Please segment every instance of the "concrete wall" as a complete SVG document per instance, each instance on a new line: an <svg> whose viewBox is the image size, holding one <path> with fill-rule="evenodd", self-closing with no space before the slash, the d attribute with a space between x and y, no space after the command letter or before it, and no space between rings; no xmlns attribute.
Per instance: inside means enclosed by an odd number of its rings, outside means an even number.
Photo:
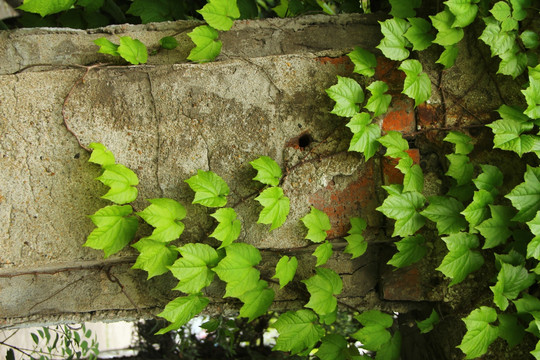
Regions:
<svg viewBox="0 0 540 360"><path fill-rule="evenodd" d="M222 176L231 188L229 203L235 205L243 226L239 241L250 243L263 250L262 275L273 276L273 267L281 254L295 254L314 266L313 248L303 238L306 231L299 220L313 205L329 214L333 227L329 234L337 251L327 265L343 275L345 287L341 300L359 308L381 308L405 311L420 306L422 301L438 301L444 299L444 284L433 286L432 278L442 276L422 271L424 264L394 272L384 266L392 252L382 217L374 210L384 198L379 185L400 180L392 164L378 156L365 163L361 155L346 152L351 135L343 119L329 114L333 104L323 90L336 83L336 75L352 76L352 66L345 54L357 45L373 50L380 38L376 16L318 16L237 22L230 32L222 34L223 52L216 62L199 65L184 62L191 46L186 34L197 23L181 22L133 26L125 25L86 31L63 29L28 29L0 32L0 251L0 326L46 321L114 319L150 316L179 294L170 291L177 281L166 275L146 281L144 272L130 269L137 252L129 248L104 261L101 252L80 246L94 227L87 216L108 203L99 198L106 189L95 180L100 168L87 162L89 155L66 129L65 120L83 143L102 142L116 155L117 161L133 169L140 178L139 197L133 205L139 210L150 204L144 199L169 196L187 206L186 229L179 242L207 241L214 224L205 208L190 204L194 196L184 181L200 169L211 170ZM426 193L435 194L441 187L441 136L423 130L462 122L485 121L501 100L491 96L491 79L470 68L480 55L465 45L457 68L442 74L438 68L427 68L433 83L431 102L414 110L412 101L400 93L403 76L396 64L380 58L375 78L390 81L393 100L390 113L378 120L384 130L400 130L410 137L415 159L425 165L427 180ZM256 222L260 206L252 198L241 200L258 189L249 162L262 154L274 158L289 173L282 187L291 200L291 214L283 227L272 232ZM128 66L97 51L91 40L104 36L114 41L117 35L131 35L155 49L161 36L175 35L182 46L174 50L162 50L150 57L148 65ZM370 243L367 254L352 261L342 250L350 216L361 216L369 222L366 236ZM287 288L277 292L277 310L305 304L305 294ZM217 283L206 291L213 300L209 312L236 307L220 299L224 285ZM472 93L477 97L474 103L461 102L460 96ZM300 278L310 277L308 266L299 270ZM88 71L83 65L104 63ZM149 228L141 228L138 237L148 234ZM309 139L309 144L298 144L301 136ZM442 93L439 84L452 92Z"/></svg>

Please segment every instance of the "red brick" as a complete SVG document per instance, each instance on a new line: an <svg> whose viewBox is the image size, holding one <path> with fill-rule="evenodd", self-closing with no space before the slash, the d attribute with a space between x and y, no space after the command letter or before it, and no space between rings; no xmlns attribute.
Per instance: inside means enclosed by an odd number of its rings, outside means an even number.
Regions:
<svg viewBox="0 0 540 360"><path fill-rule="evenodd" d="M374 77L376 81L377 80L385 81L389 87L390 90L396 90L401 91L403 87L403 83L405 78L405 73L398 69L400 62L396 62L388 59L384 57L377 57L377 64Z"/></svg>
<svg viewBox="0 0 540 360"><path fill-rule="evenodd" d="M382 281L382 287L383 297L385 300L396 301L419 301L424 300L424 296L422 288L420 272L416 266L413 265L408 267L386 272L383 276Z"/></svg>
<svg viewBox="0 0 540 360"><path fill-rule="evenodd" d="M348 74L352 74L352 73L354 69L354 64L353 64L348 56L344 55L345 56L337 57L317 57L316 60L317 61L323 64L329 64L335 66L339 71L340 69L340 73Z"/></svg>
<svg viewBox="0 0 540 360"><path fill-rule="evenodd" d="M394 184L402 184L404 177L400 170L395 167L398 163L399 159L395 159L387 157L384 157L382 161L383 181L385 185ZM410 149L406 151L412 159L415 164L419 164L420 160L420 154L418 149Z"/></svg>
<svg viewBox="0 0 540 360"><path fill-rule="evenodd" d="M416 122L414 108L414 101L405 95L401 94L392 94L392 101L386 114L383 120L382 129L385 131L389 131L393 130L402 132L404 134L412 133L416 131Z"/></svg>
<svg viewBox="0 0 540 360"><path fill-rule="evenodd" d="M428 140L432 142L440 142L437 138L438 134L438 131L428 131L431 129L437 129L445 126L445 117L443 109L440 105L434 105L423 103L417 107L417 128L419 131L423 131Z"/></svg>

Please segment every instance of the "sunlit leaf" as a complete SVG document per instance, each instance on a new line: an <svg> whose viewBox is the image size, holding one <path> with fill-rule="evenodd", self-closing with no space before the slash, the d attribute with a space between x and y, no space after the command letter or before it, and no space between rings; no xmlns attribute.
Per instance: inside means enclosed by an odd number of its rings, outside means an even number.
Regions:
<svg viewBox="0 0 540 360"><path fill-rule="evenodd" d="M444 258L440 266L436 269L452 279L450 286L454 285L462 281L471 273L479 269L484 264L484 259L480 253L472 250L479 246L478 238L474 234L462 233L463 232L443 237L442 239L446 244L449 252Z"/></svg>
<svg viewBox="0 0 540 360"><path fill-rule="evenodd" d="M227 198L226 198L230 191L228 186L223 179L213 172L209 171L198 170L197 174L186 180L185 181L195 193L193 204L200 204L207 207L221 207L225 206L227 202Z"/></svg>
<svg viewBox="0 0 540 360"><path fill-rule="evenodd" d="M327 231L331 229L330 221L327 214L312 206L311 207L311 211L301 219L304 224L308 230L308 232L305 238L317 243L323 242L326 238L327 234Z"/></svg>
<svg viewBox="0 0 540 360"><path fill-rule="evenodd" d="M313 309L318 315L326 315L331 313L337 308L337 300L334 295L341 293L343 285L342 281L338 274L332 270L326 268L318 267L315 269L316 275L301 281L306 285L307 289L310 294L310 301L304 306Z"/></svg>
<svg viewBox="0 0 540 360"><path fill-rule="evenodd" d="M173 247L169 246L165 243L157 241L147 238L143 238L131 246L138 250L140 254L139 254L135 263L132 268L135 269L140 269L148 272L148 279L149 279L155 276L163 274L169 271L168 266L172 265L176 259L178 251Z"/></svg>
<svg viewBox="0 0 540 360"><path fill-rule="evenodd" d="M217 210L214 214L210 215L217 220L218 224L214 230L209 236L217 239L222 242L220 248L226 247L238 238L240 234L241 230L241 224L237 217L236 212L231 208L222 208Z"/></svg>
<svg viewBox="0 0 540 360"><path fill-rule="evenodd" d="M189 243L177 249L180 253L183 256L177 260L169 268L174 277L181 281L174 289L190 294L194 294L199 292L211 283L214 277L214 273L210 268L214 267L219 262L219 256L215 249L205 244L195 244Z"/></svg>
<svg viewBox="0 0 540 360"><path fill-rule="evenodd" d="M324 335L324 331L322 327L316 323L317 319L316 314L309 310L304 309L293 312L289 311L279 316L278 320L271 326L279 331L279 336L276 340L273 350L290 351L292 355L302 352L311 350Z"/></svg>
<svg viewBox="0 0 540 360"><path fill-rule="evenodd" d="M156 335L164 334L172 330L177 330L202 311L209 303L209 299L199 294L193 294L183 297L179 297L168 303L162 312L157 315L172 323L168 326L158 331Z"/></svg>
<svg viewBox="0 0 540 360"><path fill-rule="evenodd" d="M366 50L359 47L355 47L353 51L347 54L353 63L355 67L354 68L354 72L365 76L370 77L375 74L375 67L377 66L377 62L375 56L370 52Z"/></svg>
<svg viewBox="0 0 540 360"><path fill-rule="evenodd" d="M472 311L469 316L463 319L466 325L467 331L461 343L458 347L466 354L466 359L472 359L477 358L486 353L489 346L498 337L499 333L498 327L489 325L497 320L497 312L492 308L483 306Z"/></svg>
<svg viewBox="0 0 540 360"><path fill-rule="evenodd" d="M264 190L259 196L255 198L263 207L258 219L257 223L271 224L270 231L271 231L281 226L285 222L290 210L290 203L289 198L284 195L283 190L279 187L271 187Z"/></svg>
<svg viewBox="0 0 540 360"><path fill-rule="evenodd" d="M348 233L349 235L344 238L348 243L343 253L347 253L351 254L351 258L353 259L360 256L364 254L367 249L368 245L364 238L362 234L365 229L367 225L366 221L361 218L357 217L350 218L351 228Z"/></svg>
<svg viewBox="0 0 540 360"><path fill-rule="evenodd" d="M271 278L275 278L279 279L280 288L282 288L290 282L293 278L295 274L298 264L298 260L294 255L290 258L287 256L282 256L278 262L275 269L275 275Z"/></svg>
<svg viewBox="0 0 540 360"><path fill-rule="evenodd" d="M336 102L331 112L332 113L344 117L351 117L359 111L358 103L362 103L364 100L364 93L361 86L353 79L344 77L337 75L338 83L325 90L329 97Z"/></svg>
<svg viewBox="0 0 540 360"><path fill-rule="evenodd" d="M250 163L255 170L257 170L257 175L253 179L265 184L273 186L277 186L282 176L282 171L278 164L271 158L267 156L262 156L258 158L250 162Z"/></svg>

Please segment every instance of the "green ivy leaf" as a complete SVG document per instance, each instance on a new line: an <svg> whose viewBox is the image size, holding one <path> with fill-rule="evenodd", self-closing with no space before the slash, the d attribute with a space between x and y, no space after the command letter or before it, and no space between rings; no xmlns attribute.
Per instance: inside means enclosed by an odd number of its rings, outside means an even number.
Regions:
<svg viewBox="0 0 540 360"><path fill-rule="evenodd" d="M147 238L149 239L162 242L169 242L178 239L184 230L184 225L181 221L186 215L186 211L183 205L172 199L166 198L160 198L156 199L149 199L150 205L142 211L136 214L142 218L149 224L155 228L152 234Z"/></svg>
<svg viewBox="0 0 540 360"><path fill-rule="evenodd" d="M47 0L24 0L24 3L16 9L27 11L25 12L37 13L43 17L47 15L53 14L68 10L74 5L76 0L53 0L55 1Z"/></svg>
<svg viewBox="0 0 540 360"><path fill-rule="evenodd" d="M426 217L430 220L436 223L437 229L439 235L456 233L467 228L467 222L461 213L464 209L463 204L452 197L439 196L428 197L429 206L419 214Z"/></svg>
<svg viewBox="0 0 540 360"><path fill-rule="evenodd" d="M458 52L458 47L455 45L451 45L449 46L445 46L445 50L441 53L439 59L435 62L443 65L445 70L448 69L453 66L457 58L459 51Z"/></svg>
<svg viewBox="0 0 540 360"><path fill-rule="evenodd" d="M118 54L118 47L120 46L113 43L109 40L104 37L93 40L96 45L100 46L98 53L108 54L114 56L120 56L119 52Z"/></svg>
<svg viewBox="0 0 540 360"><path fill-rule="evenodd" d="M216 40L218 37L218 31L209 26L198 26L191 32L187 34L196 46L196 47L191 50L187 58L188 60L200 63L203 63L213 61L220 53L222 46L222 41Z"/></svg>
<svg viewBox="0 0 540 360"><path fill-rule="evenodd" d="M495 286L491 286L490 288L494 294L494 302L502 311L506 310L509 304L507 300L513 300L517 298L520 292L530 287L535 281L536 275L529 273L525 267L521 265L517 266L510 265L510 264L503 263L497 277L497 282Z"/></svg>
<svg viewBox="0 0 540 360"><path fill-rule="evenodd" d="M362 103L364 100L364 93L361 86L353 79L344 77L337 75L338 83L325 90L329 97L336 102L334 107L331 112L336 115L344 117L351 117L359 111L358 103Z"/></svg>
<svg viewBox="0 0 540 360"><path fill-rule="evenodd" d="M527 116L522 113L519 109L503 105L497 111L503 119L495 121L492 124L485 125L491 128L494 134L494 147L515 152L521 157L525 153L533 150L534 141L531 135L520 135L524 132L531 131L534 125Z"/></svg>
<svg viewBox="0 0 540 360"><path fill-rule="evenodd" d="M169 271L168 266L172 265L176 259L178 251L174 247L168 246L165 243L153 240L149 238L143 238L131 246L138 250L140 254L139 254L135 263L132 268L135 269L140 269L148 272L148 279L149 279L155 276L163 274Z"/></svg>
<svg viewBox="0 0 540 360"><path fill-rule="evenodd" d="M404 35L410 26L410 25L406 20L398 18L392 18L382 22L378 21L381 26L381 31L384 36L377 48L382 51L385 57L392 60L399 61L406 59L410 53L406 48L409 44L408 40Z"/></svg>
<svg viewBox="0 0 540 360"><path fill-rule="evenodd" d="M519 210L516 216L511 220L525 222L529 221L534 218L540 207L540 168L535 168L528 166L524 178L524 182L518 185L508 194L505 197L511 200L513 206Z"/></svg>
<svg viewBox="0 0 540 360"><path fill-rule="evenodd" d="M123 58L130 63L134 65L147 62L148 54L146 46L142 42L137 39L133 39L128 36L123 36L119 38L120 44L117 49L118 54Z"/></svg>
<svg viewBox="0 0 540 360"><path fill-rule="evenodd" d="M126 246L133 238L139 224L135 217L129 216L133 211L131 206L127 205L122 206L116 205L112 205L100 209L89 217L97 228L92 231L85 242L84 246L99 250L103 250L105 258L116 253Z"/></svg>
<svg viewBox="0 0 540 360"><path fill-rule="evenodd" d="M381 137L381 130L379 126L371 123L372 120L368 113L360 113L354 115L346 126L350 128L354 135L350 142L349 151L355 151L363 153L367 162L370 158L375 154L380 144L376 141Z"/></svg>
<svg viewBox="0 0 540 360"><path fill-rule="evenodd" d="M475 192L473 197L473 201L461 212L465 217L471 229L473 229L487 218L489 214L487 207L488 205L493 203L494 199L493 195L489 192L482 189Z"/></svg>
<svg viewBox="0 0 540 360"><path fill-rule="evenodd" d="M333 253L332 243L325 241L317 247L313 253L313 254L317 259L316 265L317 267L325 264L332 255Z"/></svg>
<svg viewBox="0 0 540 360"><path fill-rule="evenodd" d="M527 8L531 6L531 0L509 0L512 5L513 10L512 12L512 16L515 20L520 21L524 20L526 18L527 12Z"/></svg>
<svg viewBox="0 0 540 360"><path fill-rule="evenodd" d="M376 209L381 212L389 218L396 220L392 236L400 236L405 237L413 234L425 224L425 218L417 212L425 204L425 199L423 195L417 192L392 193L392 189L399 189L394 187L384 186L383 187L390 194L384 201L382 205Z"/></svg>
<svg viewBox="0 0 540 360"><path fill-rule="evenodd" d="M540 212L537 212L536 217L532 220L527 223L531 231L535 236L529 243L527 247L527 258L534 258L540 261Z"/></svg>
<svg viewBox="0 0 540 360"><path fill-rule="evenodd" d="M277 186L282 176L282 171L278 164L271 158L267 156L262 156L258 158L250 162L250 163L255 170L257 170L257 175L253 179L265 184L273 186Z"/></svg>
<svg viewBox="0 0 540 360"><path fill-rule="evenodd" d="M390 103L392 99L391 95L383 94L388 91L388 85L383 81L375 81L366 88L371 92L371 96L368 100L365 108L374 113L373 116L378 116L387 112Z"/></svg>
<svg viewBox="0 0 540 360"><path fill-rule="evenodd" d="M497 188L503 184L503 175L501 171L496 166L488 165L481 165L482 173L475 179L473 181L476 187L480 190L485 190L491 193L494 197L499 194Z"/></svg>
<svg viewBox="0 0 540 360"><path fill-rule="evenodd" d="M101 196L101 198L109 200L117 204L124 204L132 202L135 200L138 194L138 190L134 186L138 185L139 181L136 175L133 171L121 164L104 165L103 167L104 171L97 179L105 185L111 188L109 190L105 195Z"/></svg>
<svg viewBox="0 0 540 360"><path fill-rule="evenodd" d="M442 140L451 143L455 145L455 149L454 153L457 154L468 155L473 149L473 144L471 144L472 138L465 134L460 132L454 131L450 131L446 137Z"/></svg>
<svg viewBox="0 0 540 360"><path fill-rule="evenodd" d="M92 143L88 146L93 150L90 157L88 161L103 166L111 165L115 164L115 158L112 152L107 149L103 144L99 143Z"/></svg>
<svg viewBox="0 0 540 360"><path fill-rule="evenodd" d="M285 222L290 210L290 203L289 198L284 195L283 190L279 187L271 187L266 189L255 199L263 206L263 210L261 212L257 223L271 224L270 232L271 231L281 226Z"/></svg>
<svg viewBox="0 0 540 360"><path fill-rule="evenodd" d="M452 28L461 27L465 27L469 25L473 22L476 17L478 11L477 0L448 0L443 3L448 6L449 11L454 15L455 19L452 24Z"/></svg>
<svg viewBox="0 0 540 360"><path fill-rule="evenodd" d="M486 26L483 32L479 38L490 47L492 56L499 55L503 54L512 49L515 44L516 36L513 32L506 32L502 30L499 22L495 18L491 17L483 17Z"/></svg>
<svg viewBox="0 0 540 360"><path fill-rule="evenodd" d="M525 335L524 327L520 325L517 318L514 314L498 314L499 326L499 337L500 337L507 341L510 348L512 348L522 342Z"/></svg>
<svg viewBox="0 0 540 360"><path fill-rule="evenodd" d="M330 269L320 267L316 267L316 275L301 281L306 285L307 289L310 294L310 301L304 306L307 308L311 308L318 314L323 316L331 313L337 308L337 300L334 295L341 293L343 284L341 279L337 273Z"/></svg>
<svg viewBox="0 0 540 360"><path fill-rule="evenodd" d="M212 27L218 30L229 31L233 24L233 20L240 17L240 12L236 3L236 0L209 0L207 4L200 10L197 10L203 17L206 22Z"/></svg>
<svg viewBox="0 0 540 360"><path fill-rule="evenodd" d="M496 2L490 11L495 19L501 22L501 31L505 32L513 30L516 30L518 26L518 22L512 18L510 5L504 1Z"/></svg>
<svg viewBox="0 0 540 360"><path fill-rule="evenodd" d="M435 324L437 324L440 320L438 313L433 309L429 317L421 321L416 321L416 323L421 333L426 333L430 332L433 328Z"/></svg>
<svg viewBox="0 0 540 360"><path fill-rule="evenodd" d="M484 261L483 257L479 252L470 250L479 247L479 242L477 236L473 234L464 233L460 232L460 233L450 235L441 239L446 243L449 252L444 258L440 266L436 269L452 280L449 286L452 286L462 281L471 273L477 270L483 265Z"/></svg>
<svg viewBox="0 0 540 360"><path fill-rule="evenodd" d="M486 240L483 249L489 249L505 243L508 238L512 235L512 231L508 228L511 219L515 213L513 209L509 207L498 205L489 205L491 212L491 218L484 221L479 225L475 227Z"/></svg>
<svg viewBox="0 0 540 360"><path fill-rule="evenodd" d="M156 335L164 334L172 330L177 330L202 311L209 303L209 299L199 294L191 294L191 295L177 298L168 303L162 312L157 315L161 317L172 323L172 324L158 331Z"/></svg>
<svg viewBox="0 0 540 360"><path fill-rule="evenodd" d="M405 33L404 35L407 40L412 44L414 51L421 51L427 49L432 43L435 38L430 32L431 28L431 24L425 19L411 17L407 19L411 25Z"/></svg>
<svg viewBox="0 0 540 360"><path fill-rule="evenodd" d="M537 48L540 44L540 40L538 35L536 32L529 30L524 30L520 35L520 37L524 46L529 49L533 49Z"/></svg>
<svg viewBox="0 0 540 360"><path fill-rule="evenodd" d="M501 61L497 73L500 74L512 76L513 80L514 79L523 73L527 66L528 58L526 54L521 52L517 51L510 50L505 53L500 55Z"/></svg>
<svg viewBox="0 0 540 360"><path fill-rule="evenodd" d="M390 0L391 8L390 15L399 18L406 18L413 17L417 14L414 9L421 6L421 0Z"/></svg>
<svg viewBox="0 0 540 360"><path fill-rule="evenodd" d="M168 36L161 38L159 41L160 46L165 49L170 50L172 50L176 48L179 44L175 37L171 36Z"/></svg>
<svg viewBox="0 0 540 360"><path fill-rule="evenodd" d="M419 164L415 164L406 171L404 175L403 186L403 192L417 192L421 193L423 191L424 183L424 178L423 173L421 168Z"/></svg>
<svg viewBox="0 0 540 360"><path fill-rule="evenodd" d="M215 266L219 260L219 256L215 249L205 244L198 244L189 243L177 249L180 253L182 257L175 261L169 268L174 277L181 281L173 290L178 290L188 294L196 294L211 283L214 277L214 273L210 268Z"/></svg>
<svg viewBox="0 0 540 360"><path fill-rule="evenodd" d="M407 237L395 243L398 251L387 263L397 268L400 268L408 266L418 261L424 257L427 252L427 249L425 245L425 238L421 235L416 235Z"/></svg>
<svg viewBox="0 0 540 360"><path fill-rule="evenodd" d="M248 291L241 296L240 299L244 304L240 309L239 316L248 318L248 322L250 322L256 318L267 313L268 309L274 300L275 294L273 290L268 287L268 282L261 280L258 281L256 288Z"/></svg>
<svg viewBox="0 0 540 360"><path fill-rule="evenodd" d="M402 62L399 69L405 72L406 76L402 93L415 100L415 107L429 99L431 96L431 82L427 74L423 72L421 63L418 60L410 59Z"/></svg>
<svg viewBox="0 0 540 360"><path fill-rule="evenodd" d="M354 72L367 77L372 77L375 73L375 67L377 66L377 62L375 56L370 52L366 50L359 47L355 47L353 51L346 55L350 58L354 65Z"/></svg>
<svg viewBox="0 0 540 360"><path fill-rule="evenodd" d="M210 215L218 221L218 225L214 230L214 232L208 236L213 237L222 242L221 246L218 248L223 248L229 245L239 237L241 230L241 224L239 220L237 220L237 215L233 208L222 208Z"/></svg>
<svg viewBox="0 0 540 360"><path fill-rule="evenodd" d="M311 206L311 211L306 215L300 219L304 224L308 230L308 232L305 238L317 243L323 242L326 238L327 234L327 231L331 229L330 221L327 214Z"/></svg>
<svg viewBox="0 0 540 360"><path fill-rule="evenodd" d="M402 337L400 331L396 331L389 342L385 343L376 354L376 360L400 360Z"/></svg>
<svg viewBox="0 0 540 360"><path fill-rule="evenodd" d="M377 310L371 310L363 312L355 317L363 326L365 326L350 336L360 341L365 349L372 351L378 351L387 343L392 339L391 335L387 328L391 327L393 323L393 317Z"/></svg>
<svg viewBox="0 0 540 360"><path fill-rule="evenodd" d="M445 175L449 176L456 180L458 186L465 185L470 182L471 182L473 174L474 168L470 162L468 156L459 154L448 154L446 156L449 161L449 165L448 170Z"/></svg>
<svg viewBox="0 0 540 360"><path fill-rule="evenodd" d="M525 97L528 106L524 113L524 114L533 119L537 119L540 118L540 65L538 65L534 68L528 67L529 77L529 87L521 91Z"/></svg>
<svg viewBox="0 0 540 360"><path fill-rule="evenodd" d="M489 346L498 337L499 333L498 327L495 327L489 324L497 320L497 312L492 308L483 306L472 311L469 316L463 319L466 325L467 331L461 343L458 347L466 354L466 359L474 359L486 353Z"/></svg>
<svg viewBox="0 0 540 360"><path fill-rule="evenodd" d="M272 278L276 278L279 279L280 289L287 285L293 279L297 269L298 263L297 257L293 256L290 258L287 256L282 256L276 265L275 274Z"/></svg>
<svg viewBox="0 0 540 360"><path fill-rule="evenodd" d="M303 309L293 312L289 311L279 316L278 320L272 325L279 333L279 337L276 339L276 343L273 350L288 351L293 355L303 352L310 351L323 336L325 332L321 326L316 324L317 316L310 310Z"/></svg>
<svg viewBox="0 0 540 360"><path fill-rule="evenodd" d="M134 0L131 4L129 8L126 13L140 17L143 24L146 24L152 22L158 22L171 21L176 19L172 15L175 9L174 1L166 0Z"/></svg>
<svg viewBox="0 0 540 360"><path fill-rule="evenodd" d="M344 238L348 243L343 253L347 253L351 254L351 260L364 254L367 249L368 244L367 243L362 235L363 231L366 229L367 225L366 221L358 217L350 218L351 228L348 233L349 235Z"/></svg>
<svg viewBox="0 0 540 360"><path fill-rule="evenodd" d="M221 280L227 283L225 297L234 297L239 298L246 292L256 288L258 284L260 276L260 272L253 267L261 261L261 255L258 249L252 245L244 243L233 243L225 248L226 255L213 270L217 273Z"/></svg>
<svg viewBox="0 0 540 360"><path fill-rule="evenodd" d="M322 338L320 346L316 354L317 357L322 360L346 360L347 358L346 354L347 346L347 342L345 338L341 335L337 334L329 334Z"/></svg>
<svg viewBox="0 0 540 360"><path fill-rule="evenodd" d="M408 142L403 138L402 134L396 131L388 131L387 134L379 138L377 141L387 148L385 155L386 156L394 158L405 158L410 156L404 151L409 150Z"/></svg>
<svg viewBox="0 0 540 360"><path fill-rule="evenodd" d="M221 207L225 206L227 202L226 198L230 191L228 186L223 179L213 172L209 171L198 170L197 174L186 180L185 181L195 193L195 197L192 204L200 204L207 207Z"/></svg>
<svg viewBox="0 0 540 360"><path fill-rule="evenodd" d="M456 44L463 38L464 32L462 28L453 26L456 21L456 16L446 7L445 10L439 13L434 16L429 16L432 22L433 27L438 30L435 40L432 41L442 46L448 46Z"/></svg>

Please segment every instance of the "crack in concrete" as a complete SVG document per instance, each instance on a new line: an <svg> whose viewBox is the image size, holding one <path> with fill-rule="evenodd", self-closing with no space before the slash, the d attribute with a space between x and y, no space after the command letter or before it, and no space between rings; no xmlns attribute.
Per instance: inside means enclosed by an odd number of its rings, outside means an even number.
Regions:
<svg viewBox="0 0 540 360"><path fill-rule="evenodd" d="M155 167L156 165L155 171L155 175L157 184L160 190L161 197L164 197L164 190L161 183L160 178L160 169L161 137L161 120L158 116L157 111L156 98L155 100L153 85L151 77L149 72L146 72L149 89L150 98L152 103L154 120L156 125L156 144Z"/></svg>

